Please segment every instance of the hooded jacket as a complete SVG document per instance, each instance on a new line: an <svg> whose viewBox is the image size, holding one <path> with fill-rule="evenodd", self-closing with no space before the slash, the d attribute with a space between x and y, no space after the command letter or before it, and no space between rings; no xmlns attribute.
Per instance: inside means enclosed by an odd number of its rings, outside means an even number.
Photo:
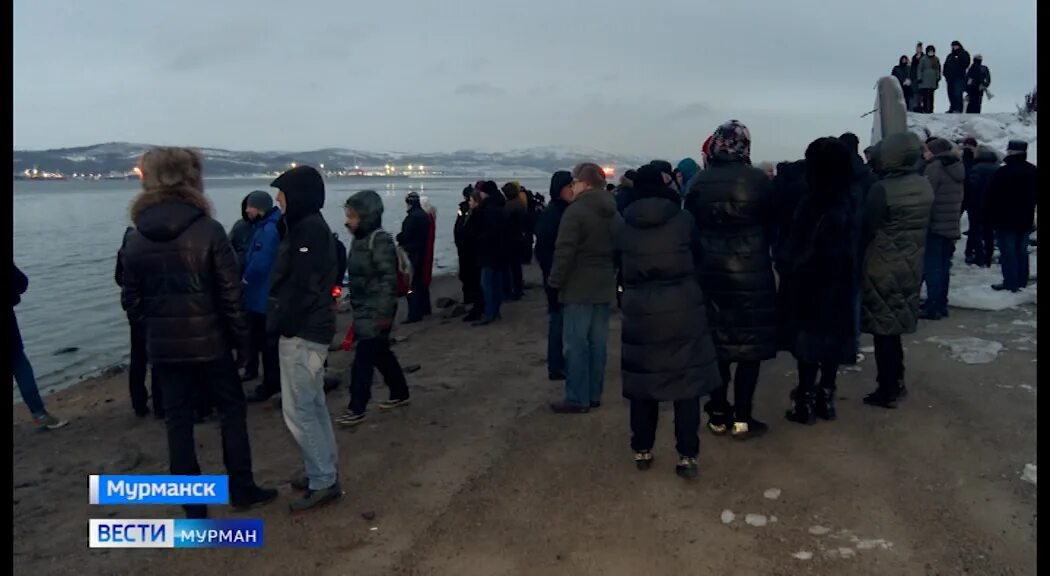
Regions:
<svg viewBox="0 0 1050 576"><path fill-rule="evenodd" d="M613 304L616 300L616 277L613 240L614 222L619 217L613 196L603 188L591 188L579 194L565 211L559 227L548 285L559 292L559 304Z"/></svg>
<svg viewBox="0 0 1050 576"><path fill-rule="evenodd" d="M508 233L506 202L503 195L497 191L486 196L475 210L477 230L472 235L477 238L478 254L478 261L481 268L493 268L500 269L510 263L509 255L510 237Z"/></svg>
<svg viewBox="0 0 1050 576"><path fill-rule="evenodd" d="M616 243L622 259L624 292L622 298L621 370L624 397L634 400L676 401L697 398L720 386L721 382L717 367L717 359L709 327L704 296L697 278L697 268L701 255L699 233L691 215L674 202L669 202L659 190L665 186L658 180L655 186L635 190L637 198L625 211L622 221L617 222Z"/></svg>
<svg viewBox="0 0 1050 576"><path fill-rule="evenodd" d="M275 206L263 217L253 224L254 232L246 258L243 275L245 308L249 311L258 314L267 314L270 278L276 259L280 241L278 229L278 224L282 216L280 209Z"/></svg>
<svg viewBox="0 0 1050 576"><path fill-rule="evenodd" d="M315 343L330 344L335 332L335 307L331 292L338 278L336 247L332 233L320 212L325 200L324 180L318 171L308 166L299 166L283 173L270 184L284 193L286 212L281 220L283 232L270 282L267 322L268 331L287 338L298 337Z"/></svg>
<svg viewBox="0 0 1050 576"><path fill-rule="evenodd" d="M862 305L861 316L862 331L875 335L898 335L914 333L917 325L926 238L934 196L929 181L915 173L916 160L921 156L922 144L915 134L909 132L889 135L876 144L872 152L872 165L881 179L873 185L867 199L862 227L861 240L864 250L861 292Z"/></svg>
<svg viewBox="0 0 1050 576"><path fill-rule="evenodd" d="M13 327L13 340L12 338L13 352L16 354L24 350L23 342L14 309L21 301L21 295L27 291L28 285L28 277L13 263L13 272L12 276L13 280L12 305L11 312L11 323Z"/></svg>
<svg viewBox="0 0 1050 576"><path fill-rule="evenodd" d="M157 365L213 362L228 356L232 348L245 353L248 348L248 328L242 306L241 275L235 254L223 227L211 217L211 206L200 190L184 185L172 187L147 187L133 201L130 214L136 228L128 232L122 252L123 274L122 305L132 323L144 323L147 336L147 352L150 362Z"/></svg>
<svg viewBox="0 0 1050 576"><path fill-rule="evenodd" d="M360 221L352 242L348 264L350 300L353 311L353 324L355 336L360 339L388 338L398 302L397 289L398 264L396 250L392 236L382 230L383 203L379 195L370 189L353 194L345 204L359 215Z"/></svg>
<svg viewBox="0 0 1050 576"><path fill-rule="evenodd" d="M982 60L975 59L966 74L967 82L967 89L972 96L984 91L990 86L991 78L990 72L987 66L982 64Z"/></svg>
<svg viewBox="0 0 1050 576"><path fill-rule="evenodd" d="M677 168L682 175L682 188L680 191L681 196L684 197L688 191L688 187L692 180L699 171L700 173L700 166L691 158L685 158L678 163Z"/></svg>
<svg viewBox="0 0 1050 576"><path fill-rule="evenodd" d="M967 212L971 226L983 223L986 218L986 209L988 201L991 180L1000 164L999 157L993 149L982 144L975 151L973 164L967 174L964 189L963 209Z"/></svg>
<svg viewBox="0 0 1050 576"><path fill-rule="evenodd" d="M430 226L430 218L418 200L408 202L407 213L402 223L401 231L396 238L397 242L405 252L411 263L413 271L413 279L414 289L420 289L423 285L425 273L424 268L427 254Z"/></svg>
<svg viewBox="0 0 1050 576"><path fill-rule="evenodd" d="M539 214L536 224L535 233L536 238L535 255L542 272L544 283L546 285L551 272L556 243L560 224L569 203L561 198L561 190L572 182L572 175L566 171L559 171L552 175L550 187L551 202L544 211Z"/></svg>
<svg viewBox="0 0 1050 576"><path fill-rule="evenodd" d="M247 253L250 247L254 231L252 224L248 217L246 210L248 197L246 195L241 204L241 219L234 223L229 232L229 239L235 253L241 271L243 272L246 265L246 261Z"/></svg>
<svg viewBox="0 0 1050 576"><path fill-rule="evenodd" d="M1032 230L1034 223L1034 216L1038 193L1037 167L1027 161L1027 153L1007 155L1002 166L997 169L990 183L987 208L988 224L998 230L1005 230L1024 233Z"/></svg>
<svg viewBox="0 0 1050 576"><path fill-rule="evenodd" d="M965 168L953 149L935 156L928 164L924 173L934 191L934 199L929 228L930 233L952 240L960 239L961 235L960 224L963 196L963 185L965 178Z"/></svg>
<svg viewBox="0 0 1050 576"><path fill-rule="evenodd" d="M700 268L701 284L708 302L708 316L719 361L759 361L775 357L776 351L776 294L770 251L774 214L771 182L764 172L749 165L741 157L732 157L724 152L714 152L710 166L696 177L686 198L686 206L698 226L704 256Z"/></svg>

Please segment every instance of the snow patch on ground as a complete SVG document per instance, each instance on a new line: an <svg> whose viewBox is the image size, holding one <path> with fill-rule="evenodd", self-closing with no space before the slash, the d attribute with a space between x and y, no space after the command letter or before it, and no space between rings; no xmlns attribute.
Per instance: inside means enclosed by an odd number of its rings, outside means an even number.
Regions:
<svg viewBox="0 0 1050 576"><path fill-rule="evenodd" d="M745 522L749 525L756 527L765 527L768 521L767 516L760 514L748 513L745 517Z"/></svg>
<svg viewBox="0 0 1050 576"><path fill-rule="evenodd" d="M814 525L808 529L809 533L813 535L820 536L828 534L831 530L830 528L818 525Z"/></svg>
<svg viewBox="0 0 1050 576"><path fill-rule="evenodd" d="M721 520L723 524L731 524L735 519L735 515L730 509L724 509L721 514Z"/></svg>
<svg viewBox="0 0 1050 576"><path fill-rule="evenodd" d="M1033 113L1029 119L1022 119L1015 113L963 114L925 114L907 113L907 127L924 141L928 136L941 137L960 144L965 137L972 136L982 145L986 145L1004 156L1009 140L1022 140L1028 142L1028 160L1037 165L1037 116Z"/></svg>
<svg viewBox="0 0 1050 576"><path fill-rule="evenodd" d="M949 338L945 337L930 337L925 340L949 348L951 357L966 364L982 364L994 361L1004 346L999 342L972 337Z"/></svg>
<svg viewBox="0 0 1050 576"><path fill-rule="evenodd" d="M1034 329L1037 328L1037 320L1014 320L1011 324L1019 326L1029 327Z"/></svg>
<svg viewBox="0 0 1050 576"><path fill-rule="evenodd" d="M1036 485L1037 481L1037 465L1029 463L1025 465L1025 466L1023 471L1021 475L1021 479L1034 485Z"/></svg>
<svg viewBox="0 0 1050 576"><path fill-rule="evenodd" d="M792 554L792 557L801 560L805 561L810 560L813 556L812 552L802 550L804 551L799 551Z"/></svg>
<svg viewBox="0 0 1050 576"><path fill-rule="evenodd" d="M777 500L781 494L781 489L777 488L768 488L763 494L764 497L771 500Z"/></svg>

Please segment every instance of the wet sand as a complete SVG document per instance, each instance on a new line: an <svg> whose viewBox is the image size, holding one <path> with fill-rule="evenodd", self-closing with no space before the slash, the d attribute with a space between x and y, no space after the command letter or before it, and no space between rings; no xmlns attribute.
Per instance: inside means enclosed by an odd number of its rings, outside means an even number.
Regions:
<svg viewBox="0 0 1050 576"><path fill-rule="evenodd" d="M272 505L243 514L213 506L212 517L262 517L267 545L260 550L92 550L87 547L88 518L180 518L178 507L92 507L87 504L87 475L103 473L167 473L164 424L132 415L124 375L92 380L45 398L50 408L73 424L53 433L33 430L23 406L14 406L14 570L20 574L309 574L332 575L412 574L469 575L553 574L888 575L1035 575L1036 487L1020 478L1026 463L1036 463L1035 306L992 313L952 309L949 320L921 324L919 333L904 338L910 395L895 412L863 406L859 399L875 386L873 356L839 379L839 420L805 428L782 418L796 374L790 354L762 366L755 415L773 427L768 436L745 443L701 433L700 478L690 483L675 477L671 407L662 408L653 469L639 473L631 461L626 403L619 394L619 320L614 316L603 408L586 415L554 416L545 405L561 395L561 384L546 381L545 301L541 289L530 289L524 301L505 304L502 323L475 329L438 311L423 323L398 328L395 351L403 364L421 364L421 370L409 376L413 405L382 415L373 406L387 394L378 374L369 419L355 430L337 430L344 499L309 515L290 516L286 504L297 495L286 485L303 464L278 410L270 403L248 407L256 477L263 485L280 485L281 497ZM1004 344L995 361L966 365L931 337L953 342L968 336ZM200 462L205 473L223 473L217 423L197 426ZM437 278L432 297L459 296L454 278ZM342 412L348 396L346 385L328 396L332 415ZM353 353L335 352L329 357L332 370L347 370ZM350 318L340 314L341 333Z"/></svg>

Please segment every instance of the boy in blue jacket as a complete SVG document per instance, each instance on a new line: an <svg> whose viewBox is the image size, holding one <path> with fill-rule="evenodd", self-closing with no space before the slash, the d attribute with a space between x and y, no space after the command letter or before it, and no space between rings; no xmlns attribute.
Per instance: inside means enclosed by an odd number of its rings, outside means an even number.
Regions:
<svg viewBox="0 0 1050 576"><path fill-rule="evenodd" d="M247 399L250 403L264 401L280 391L280 373L277 335L266 333L266 320L270 279L280 241L277 225L282 215L279 207L274 207L272 197L265 191L255 191L248 195L246 202L246 213L253 226L252 240L246 251L243 282L244 306L248 317L251 334L251 348L245 365L244 382L259 378L259 356L262 355L262 381Z"/></svg>

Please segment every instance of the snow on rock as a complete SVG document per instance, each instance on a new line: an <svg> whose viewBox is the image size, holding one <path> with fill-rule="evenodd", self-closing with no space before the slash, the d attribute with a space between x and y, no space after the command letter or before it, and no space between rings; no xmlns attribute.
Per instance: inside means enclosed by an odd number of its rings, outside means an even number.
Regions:
<svg viewBox="0 0 1050 576"><path fill-rule="evenodd" d="M778 499L781 494L781 489L777 488L769 488L764 492L763 496L768 499L773 500Z"/></svg>
<svg viewBox="0 0 1050 576"><path fill-rule="evenodd" d="M928 136L941 137L959 143L967 136L974 136L979 144L986 145L1004 156L1009 140L1022 140L1028 142L1028 160L1037 165L1037 118L1035 113L1029 118L1021 118L1016 113L966 114L924 114L908 113L907 118L907 127L924 141Z"/></svg>
<svg viewBox="0 0 1050 576"><path fill-rule="evenodd" d="M749 525L756 527L762 527L767 524L768 520L766 516L761 514L748 513L745 517L745 522Z"/></svg>
<svg viewBox="0 0 1050 576"><path fill-rule="evenodd" d="M994 361L1004 346L998 342L972 337L949 338L945 337L930 337L925 340L949 348L951 357L966 364L982 364Z"/></svg>
<svg viewBox="0 0 1050 576"><path fill-rule="evenodd" d="M1034 485L1036 485L1037 479L1037 465L1029 463L1025 465L1024 469L1021 475L1021 479Z"/></svg>
<svg viewBox="0 0 1050 576"><path fill-rule="evenodd" d="M724 509L721 514L721 520L723 524L731 524L735 519L735 515L730 509Z"/></svg>

